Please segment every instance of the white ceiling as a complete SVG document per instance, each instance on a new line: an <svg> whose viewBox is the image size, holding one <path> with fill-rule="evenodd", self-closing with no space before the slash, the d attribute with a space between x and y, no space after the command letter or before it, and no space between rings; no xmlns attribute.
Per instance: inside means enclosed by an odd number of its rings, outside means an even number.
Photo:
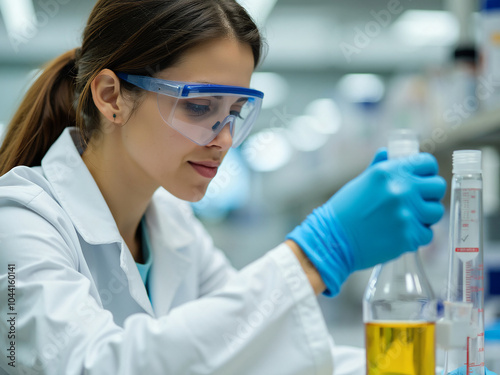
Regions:
<svg viewBox="0 0 500 375"><path fill-rule="evenodd" d="M262 30L269 43L269 52L262 69L273 70L302 70L337 69L341 71L389 71L399 66L407 64L420 66L427 63L441 60L448 50L441 48L410 48L404 41L396 40L389 26L380 28L380 32L370 40L369 46L362 49L360 53L353 55L351 61L345 58L340 45L346 43L353 45L356 34L356 28L364 29L370 21L374 21L374 13L390 10L390 4L399 4L398 9L412 9L443 10L445 0L347 0L279 0ZM44 14L43 23L30 35L13 43L8 37L3 21L0 20L0 65L37 65L71 48L80 44L80 35L95 0L55 0L51 1L34 1L35 11ZM392 14L390 22L394 21L399 15ZM41 6L48 3L53 4L49 8Z"/></svg>

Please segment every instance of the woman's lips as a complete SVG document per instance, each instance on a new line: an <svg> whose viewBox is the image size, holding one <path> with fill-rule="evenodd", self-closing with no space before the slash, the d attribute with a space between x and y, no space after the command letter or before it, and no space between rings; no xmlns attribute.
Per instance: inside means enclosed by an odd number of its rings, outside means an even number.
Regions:
<svg viewBox="0 0 500 375"><path fill-rule="evenodd" d="M217 173L218 168L220 164L221 163L213 162L191 162L190 160L189 164L193 167L193 169L197 172L202 176L206 178L214 178Z"/></svg>

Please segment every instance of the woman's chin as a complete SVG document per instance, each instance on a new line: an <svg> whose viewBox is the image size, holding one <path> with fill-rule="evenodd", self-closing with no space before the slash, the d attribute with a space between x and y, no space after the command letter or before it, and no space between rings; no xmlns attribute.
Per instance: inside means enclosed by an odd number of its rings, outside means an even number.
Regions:
<svg viewBox="0 0 500 375"><path fill-rule="evenodd" d="M201 187L197 186L199 187L194 187L191 189L182 190L178 191L172 191L168 189L165 189L168 191L173 195L178 198L185 201L192 202L192 203L200 201L205 195L207 190L207 186Z"/></svg>

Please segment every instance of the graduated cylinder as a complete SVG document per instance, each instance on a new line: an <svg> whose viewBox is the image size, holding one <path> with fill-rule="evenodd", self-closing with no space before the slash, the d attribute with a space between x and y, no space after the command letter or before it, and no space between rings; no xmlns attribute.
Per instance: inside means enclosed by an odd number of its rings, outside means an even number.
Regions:
<svg viewBox="0 0 500 375"><path fill-rule="evenodd" d="M459 369L461 373L480 375L484 375L484 328L483 313L484 295L483 270L482 215L482 187L481 152L473 150L454 151L453 158L453 175L451 196L450 229L450 258L447 300L444 305L444 318L438 322L438 343L446 350L445 365L445 375Z"/></svg>

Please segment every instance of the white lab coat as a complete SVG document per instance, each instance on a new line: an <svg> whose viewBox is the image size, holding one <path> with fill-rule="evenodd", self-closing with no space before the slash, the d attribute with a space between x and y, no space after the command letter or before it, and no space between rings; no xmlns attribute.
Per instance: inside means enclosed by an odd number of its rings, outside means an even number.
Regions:
<svg viewBox="0 0 500 375"><path fill-rule="evenodd" d="M81 149L77 148L78 130L67 127L44 157L40 167L16 167L0 179L0 374L174 374L274 375L299 374L364 374L364 351L345 347L335 347L329 335L314 293L291 250L284 243L238 272L231 267L222 252L215 248L210 237L192 213L189 204L174 197L161 188L155 194L145 214L154 260L150 276L151 304L131 253L120 235L111 213L92 176L81 159ZM8 281L15 279L15 304L8 305ZM8 264L14 264L14 271L8 276ZM15 339L8 340L8 333L15 334Z"/></svg>

